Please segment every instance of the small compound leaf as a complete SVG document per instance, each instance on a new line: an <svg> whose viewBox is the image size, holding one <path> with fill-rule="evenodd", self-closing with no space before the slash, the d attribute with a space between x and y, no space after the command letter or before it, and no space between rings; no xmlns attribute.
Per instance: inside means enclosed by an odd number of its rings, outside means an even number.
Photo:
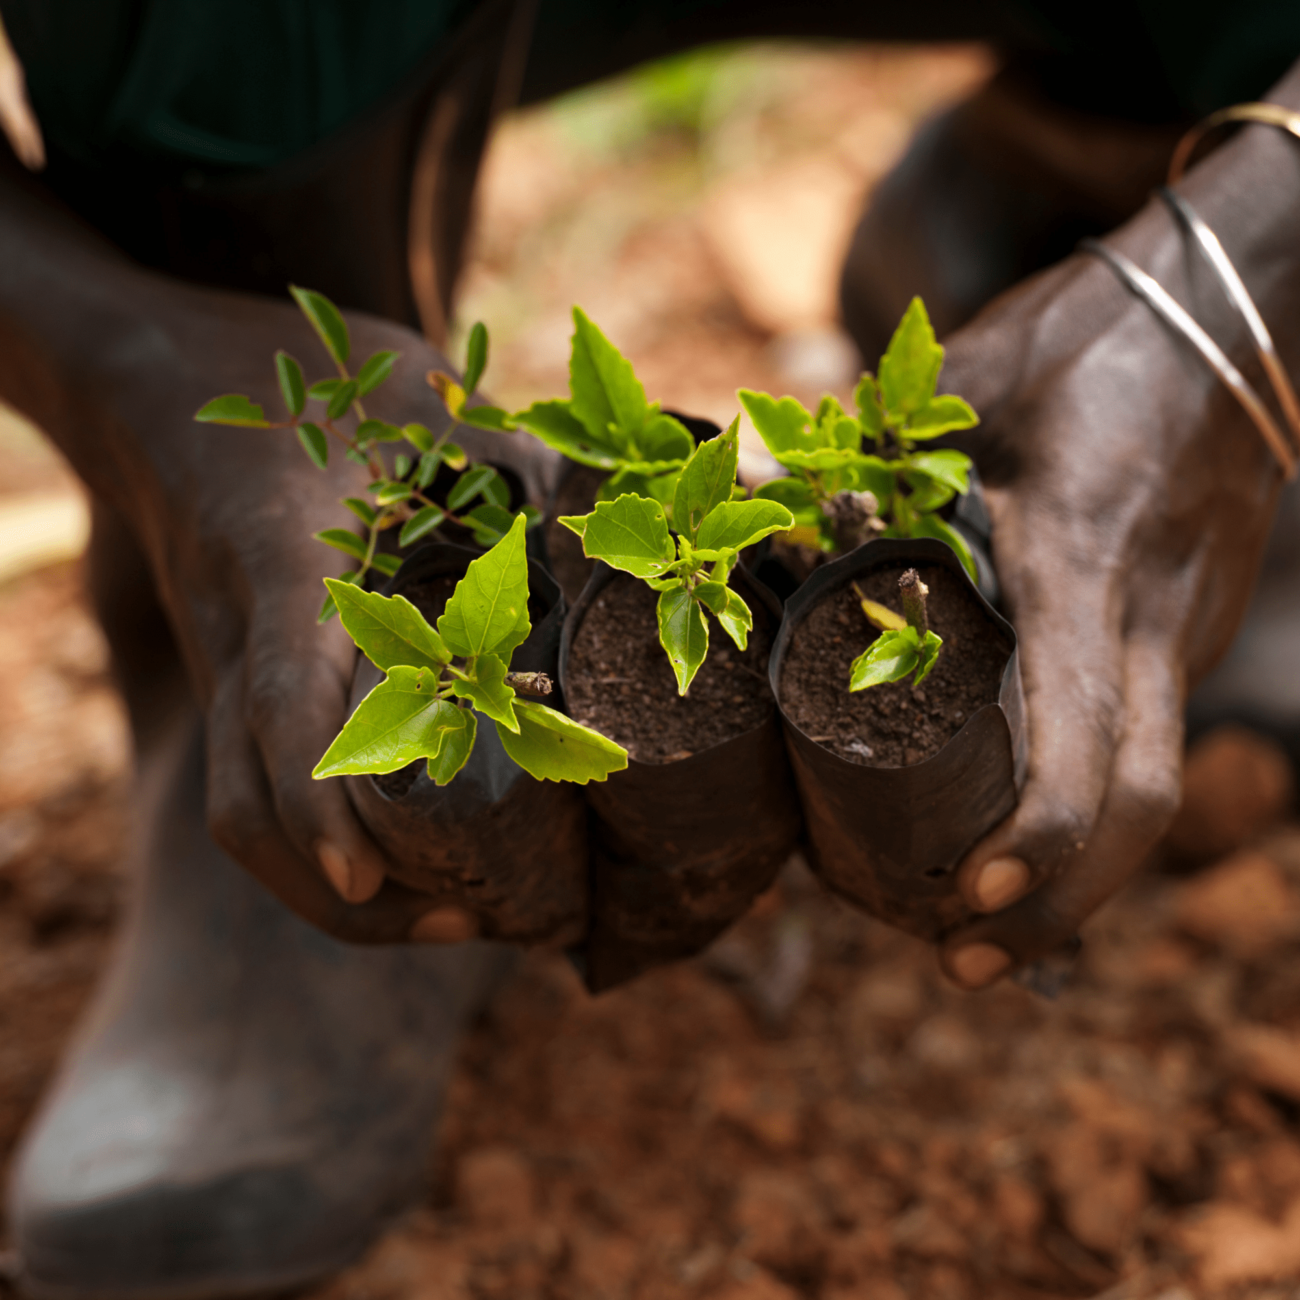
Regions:
<svg viewBox="0 0 1300 1300"><path fill-rule="evenodd" d="M507 534L486 554L471 562L438 621L438 631L454 653L468 657L493 653L508 662L513 651L526 640L531 628L528 612L528 573L525 552L525 519L518 517Z"/></svg>
<svg viewBox="0 0 1300 1300"><path fill-rule="evenodd" d="M937 661L942 644L942 640L932 631L927 631L918 648L918 666L913 682L914 687L919 685L929 673Z"/></svg>
<svg viewBox="0 0 1300 1300"><path fill-rule="evenodd" d="M395 351L385 350L375 353L367 359L357 374L356 379L359 394L363 396L371 392L390 377L400 354Z"/></svg>
<svg viewBox="0 0 1300 1300"><path fill-rule="evenodd" d="M433 450L434 436L426 426L412 421L403 427L402 432L407 441L411 443L420 453L427 453Z"/></svg>
<svg viewBox="0 0 1300 1300"><path fill-rule="evenodd" d="M404 523L399 534L399 546L406 547L438 528L445 518L445 512L436 506L425 506L420 509Z"/></svg>
<svg viewBox="0 0 1300 1300"><path fill-rule="evenodd" d="M362 498L351 497L343 499L342 503L359 519L368 527L374 524L378 513Z"/></svg>
<svg viewBox="0 0 1300 1300"><path fill-rule="evenodd" d="M863 654L853 661L850 671L850 691L859 691L882 683L900 680L913 670L919 662L918 635L916 629L909 626L899 630L882 632Z"/></svg>
<svg viewBox="0 0 1300 1300"><path fill-rule="evenodd" d="M956 553L972 582L978 582L978 570L973 556L965 539L944 520L934 515L921 515L913 524L912 535L935 538L948 544Z"/></svg>
<svg viewBox="0 0 1300 1300"><path fill-rule="evenodd" d="M481 429L500 432L514 432L516 427L509 414L501 408L489 405L478 405L473 407L462 407L458 417L463 423Z"/></svg>
<svg viewBox="0 0 1300 1300"><path fill-rule="evenodd" d="M311 422L303 422L297 428L297 435L301 444L314 465L321 470L326 469L328 462L328 438L324 431L317 425Z"/></svg>
<svg viewBox="0 0 1300 1300"><path fill-rule="evenodd" d="M327 418L333 420L341 418L348 411L358 395L358 387L355 381L349 381L340 385L328 402L327 411Z"/></svg>
<svg viewBox="0 0 1300 1300"><path fill-rule="evenodd" d="M313 771L314 779L350 774L392 772L419 758L433 758L445 745L448 731L461 725L456 715L464 712L450 703L436 699L440 673L431 669L397 666L360 703Z"/></svg>
<svg viewBox="0 0 1300 1300"><path fill-rule="evenodd" d="M737 473L739 420L737 416L728 429L698 446L677 478L673 502L673 528L694 541L705 518L717 506L730 500Z"/></svg>
<svg viewBox="0 0 1300 1300"><path fill-rule="evenodd" d="M474 680L453 679L452 687L456 696L469 701L477 710L512 732L517 732L519 727L514 708L515 690L504 682L507 669L505 661L493 655L484 655L475 659L472 670Z"/></svg>
<svg viewBox="0 0 1300 1300"><path fill-rule="evenodd" d="M642 578L662 575L673 565L676 553L662 507L658 502L627 493L611 502L599 502L593 512L586 516L581 532L584 554L589 558L601 559L613 567ZM560 521L577 533L575 522L566 517Z"/></svg>
<svg viewBox="0 0 1300 1300"><path fill-rule="evenodd" d="M873 375L869 372L863 372L854 391L854 401L858 411L860 424L865 434L878 442L884 430L885 420L884 412L880 399L879 390Z"/></svg>
<svg viewBox="0 0 1300 1300"><path fill-rule="evenodd" d="M458 510L479 495L490 481L498 477L497 471L490 466L476 465L463 472L447 494L447 505L453 511Z"/></svg>
<svg viewBox="0 0 1300 1300"><path fill-rule="evenodd" d="M400 595L387 597L341 580L326 579L325 583L339 610L344 627L362 652L379 668L386 671L399 665L440 669L451 660L451 651L414 605Z"/></svg>
<svg viewBox="0 0 1300 1300"><path fill-rule="evenodd" d="M473 324L468 337L463 382L466 393L472 393L477 387L487 366L489 347L488 330L482 321Z"/></svg>
<svg viewBox="0 0 1300 1300"><path fill-rule="evenodd" d="M796 450L811 451L818 445L811 414L793 397L784 397L778 400L765 393L741 389L737 395L763 441L773 456L779 457L781 453Z"/></svg>
<svg viewBox="0 0 1300 1300"><path fill-rule="evenodd" d="M337 309L330 300L320 293L291 285L289 291L317 333L333 360L341 366L347 363L350 353L350 340L347 326Z"/></svg>
<svg viewBox="0 0 1300 1300"><path fill-rule="evenodd" d="M759 499L747 501L727 501L716 506L705 519L698 532L697 539L699 548L716 550L727 549L740 550L775 532L784 531L793 526L794 520L790 510L775 501Z"/></svg>
<svg viewBox="0 0 1300 1300"><path fill-rule="evenodd" d="M923 303L919 297L913 297L880 363L880 390L887 416L893 420L901 420L922 410L932 399L945 351L937 342Z"/></svg>
<svg viewBox="0 0 1300 1300"><path fill-rule="evenodd" d="M716 615L720 624L739 650L744 651L747 647L748 636L753 626L752 612L746 602L733 590L727 588L727 604L725 609Z"/></svg>
<svg viewBox="0 0 1300 1300"><path fill-rule="evenodd" d="M707 622L699 603L685 587L661 592L657 604L657 616L660 640L668 656L678 683L679 695L685 695L693 679L707 654L709 637Z"/></svg>
<svg viewBox="0 0 1300 1300"><path fill-rule="evenodd" d="M366 542L355 534L345 529L334 528L321 531L313 534L314 539L361 560L365 560L367 549Z"/></svg>
<svg viewBox="0 0 1300 1300"><path fill-rule="evenodd" d="M476 739L477 719L471 710L455 708L456 718L445 727L443 733L443 742L436 754L428 758L427 775L438 787L446 785L458 774L470 757Z"/></svg>
<svg viewBox="0 0 1300 1300"><path fill-rule="evenodd" d="M644 390L631 365L576 305L573 309L574 330L570 363L571 410L591 436L602 439L612 437L615 445L625 452L631 448L633 439L645 423L649 413Z"/></svg>
<svg viewBox="0 0 1300 1300"><path fill-rule="evenodd" d="M269 426L262 407L243 395L229 394L211 400L198 411L193 418L198 422L214 423L238 427L250 427L265 428Z"/></svg>
<svg viewBox="0 0 1300 1300"><path fill-rule="evenodd" d="M687 428L673 416L658 412L649 417L636 439L636 447L641 461L676 467L690 458L696 449L695 441Z"/></svg>
<svg viewBox="0 0 1300 1300"><path fill-rule="evenodd" d="M627 768L627 751L614 742L545 705L529 700L518 699L513 703L519 727L517 735L497 724L498 734L507 753L518 765L538 780L566 781L581 784L591 781L604 782L611 772Z"/></svg>
<svg viewBox="0 0 1300 1300"><path fill-rule="evenodd" d="M605 470L617 468L623 454L604 432L596 436L573 414L570 401L553 400L535 403L530 407L511 416L514 423L526 429L546 445L578 463Z"/></svg>
<svg viewBox="0 0 1300 1300"><path fill-rule="evenodd" d="M979 424L979 418L969 404L959 397L948 395L940 395L934 397L908 420L904 433L906 437L918 441L931 439L948 432L970 428Z"/></svg>
<svg viewBox="0 0 1300 1300"><path fill-rule="evenodd" d="M282 350L275 352L275 363L280 390L287 409L292 416L299 416L305 408L306 400L306 388L303 373L299 364L294 358Z"/></svg>

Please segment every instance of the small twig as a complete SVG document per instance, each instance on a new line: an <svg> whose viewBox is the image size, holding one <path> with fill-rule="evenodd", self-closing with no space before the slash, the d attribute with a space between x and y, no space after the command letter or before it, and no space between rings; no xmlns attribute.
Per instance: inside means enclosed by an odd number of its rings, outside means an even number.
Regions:
<svg viewBox="0 0 1300 1300"><path fill-rule="evenodd" d="M928 587L920 580L918 572L914 569L907 569L899 579L899 588L904 614L908 624L914 628L922 638L929 632L926 602Z"/></svg>

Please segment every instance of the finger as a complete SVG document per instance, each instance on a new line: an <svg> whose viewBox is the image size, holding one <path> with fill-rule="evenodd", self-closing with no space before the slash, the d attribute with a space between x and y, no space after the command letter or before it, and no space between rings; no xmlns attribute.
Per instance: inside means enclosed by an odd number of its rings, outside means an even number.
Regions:
<svg viewBox="0 0 1300 1300"><path fill-rule="evenodd" d="M299 852L286 835L277 814L259 751L245 725L242 675L238 670L228 673L218 687L207 727L208 815L210 831L216 843L300 917L341 941L366 944L407 940L453 942L476 935L478 923L467 914L458 919L444 916L421 931L420 924L426 916L460 909L431 908L428 896L389 881L369 901L355 906L344 902L313 861Z"/></svg>
<svg viewBox="0 0 1300 1300"><path fill-rule="evenodd" d="M948 973L967 987L981 987L1012 968L1047 955L1073 939L1083 921L1139 868L1172 819L1179 802L1183 732L1183 688L1168 641L1143 638L1129 643L1124 658L1125 727L1102 812L1084 850L1063 872L1008 909L979 920L946 939L940 959Z"/></svg>

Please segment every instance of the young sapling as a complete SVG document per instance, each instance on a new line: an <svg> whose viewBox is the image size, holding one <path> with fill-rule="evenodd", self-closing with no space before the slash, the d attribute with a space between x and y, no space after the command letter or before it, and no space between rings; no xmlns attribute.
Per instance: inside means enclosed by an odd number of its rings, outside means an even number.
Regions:
<svg viewBox="0 0 1300 1300"><path fill-rule="evenodd" d="M918 686L935 666L943 641L929 628L927 605L928 589L915 569L908 569L899 578L899 591L903 612L902 616L885 606L866 598L857 584L853 584L867 619L880 630L880 636L851 664L849 691L860 691L879 684L901 680L914 671L913 686Z"/></svg>
<svg viewBox="0 0 1300 1300"><path fill-rule="evenodd" d="M531 632L523 518L517 518L506 535L484 555L471 562L433 628L404 596L386 597L341 580L325 579L346 631L386 678L363 699L311 774L316 779L351 774L391 772L425 758L429 777L439 787L451 781L467 762L474 747L479 715L491 721L508 756L535 778L580 783L605 780L609 773L627 767L627 752L612 741L526 695L546 696L552 684L543 672L510 672L510 658Z"/></svg>
<svg viewBox="0 0 1300 1300"><path fill-rule="evenodd" d="M586 516L561 516L559 522L582 538L584 555L637 577L658 593L657 618L659 637L675 674L679 695L685 695L707 655L709 639L708 613L713 615L740 651L745 650L754 619L745 601L728 585L740 551L771 534L789 529L794 520L788 508L772 500L734 500L738 461L738 420L728 429L697 447L677 475L670 508L655 498L630 492L602 501Z"/></svg>
<svg viewBox="0 0 1300 1300"><path fill-rule="evenodd" d="M773 457L788 473L759 487L754 496L783 503L794 515L795 527L788 539L823 551L845 553L873 537L933 537L949 544L973 579L977 576L973 558L963 537L935 512L969 488L971 459L956 449L918 450L917 444L978 424L978 418L963 398L935 393L944 356L921 300L914 297L879 364L879 379L865 371L853 392L857 415L848 414L834 396L826 395L813 414L792 397L775 398L765 393L741 389L737 395Z"/></svg>

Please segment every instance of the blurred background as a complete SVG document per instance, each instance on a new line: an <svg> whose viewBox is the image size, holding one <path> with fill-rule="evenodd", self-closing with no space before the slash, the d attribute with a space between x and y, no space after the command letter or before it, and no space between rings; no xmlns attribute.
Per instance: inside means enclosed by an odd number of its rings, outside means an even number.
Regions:
<svg viewBox="0 0 1300 1300"><path fill-rule="evenodd" d="M1300 830L1288 820L1294 778L1284 758L1258 737L1232 730L1208 736L1189 758L1187 803L1151 871L1093 923L1073 983L1052 1003L1009 985L972 997L942 983L928 949L826 899L796 861L746 920L702 958L591 1001L559 957L535 953L463 1051L442 1136L429 1153L428 1200L351 1272L312 1300L1065 1300L1279 1300L1300 1295ZM835 320L838 267L862 201L926 118L969 94L994 71L982 48L757 46L715 49L660 63L504 121L487 160L457 328L485 319L494 337L488 388L508 405L565 390L570 305L578 301L635 363L652 399L727 423L740 385L797 393L849 392L861 362ZM0 1154L7 1158L105 957L123 898L127 737L99 635L79 593L88 511L75 479L33 428L0 411L0 1000Z"/></svg>

